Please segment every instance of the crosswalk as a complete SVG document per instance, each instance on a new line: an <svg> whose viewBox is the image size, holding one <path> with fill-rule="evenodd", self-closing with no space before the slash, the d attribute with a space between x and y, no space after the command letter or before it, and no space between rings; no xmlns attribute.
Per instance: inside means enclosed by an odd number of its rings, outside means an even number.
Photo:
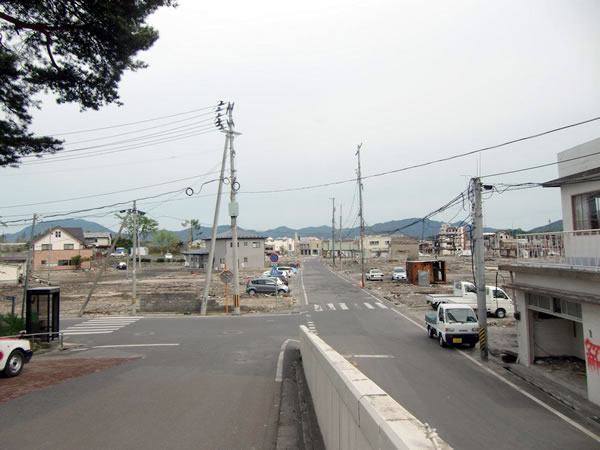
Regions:
<svg viewBox="0 0 600 450"><path fill-rule="evenodd" d="M117 316L113 317L109 316L107 317L99 317L74 325L63 330L64 336L100 334L108 334L120 329L141 319L141 317L121 317Z"/></svg>
<svg viewBox="0 0 600 450"><path fill-rule="evenodd" d="M341 302L339 303L328 303L325 305L315 304L311 305L314 312L333 311L365 310L386 309L390 309L386 305L380 302L375 302L372 304L368 302L358 303L347 303Z"/></svg>

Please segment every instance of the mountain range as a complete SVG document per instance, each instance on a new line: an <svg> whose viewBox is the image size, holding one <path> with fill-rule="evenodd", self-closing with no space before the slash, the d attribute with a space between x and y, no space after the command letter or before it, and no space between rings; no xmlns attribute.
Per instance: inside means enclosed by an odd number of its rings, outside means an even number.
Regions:
<svg viewBox="0 0 600 450"><path fill-rule="evenodd" d="M421 239L439 234L440 227L444 222L428 220L424 222L418 218L400 219L367 226L365 230L367 234L387 234L400 233ZM297 232L299 237L315 237L326 239L331 237L331 227L324 225L316 227L308 227L297 229L281 226L276 228L259 231L250 229L239 229L267 237L281 238L286 237L294 237ZM46 221L40 226L36 226L35 232L37 234L57 226L82 228L83 232L111 232L114 236L116 232L97 223L81 219L65 219L67 220ZM31 236L31 225L15 233L8 233L0 235L7 242L24 242ZM529 233L555 231L562 231L563 227L562 219L527 231L520 229L514 230L521 233ZM360 235L360 227L355 227L342 230L343 239L351 239ZM199 231L194 231L194 237L206 239L211 236L211 227L201 227ZM189 229L171 232L185 242L189 239ZM217 228L217 232L221 233L230 229L229 225L222 225ZM483 231L490 232L501 231L499 229L486 227ZM339 229L336 229L336 239L339 239ZM463 223L455 223L457 227Z"/></svg>

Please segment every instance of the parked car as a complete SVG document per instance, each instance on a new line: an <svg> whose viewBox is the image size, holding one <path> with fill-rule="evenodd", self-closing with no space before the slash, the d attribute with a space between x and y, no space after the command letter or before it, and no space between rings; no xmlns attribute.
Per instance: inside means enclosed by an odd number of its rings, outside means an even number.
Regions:
<svg viewBox="0 0 600 450"><path fill-rule="evenodd" d="M123 261L117 263L116 268L119 270L126 270L127 268L127 263Z"/></svg>
<svg viewBox="0 0 600 450"><path fill-rule="evenodd" d="M288 285L289 283L289 278L286 272L281 272L280 270L279 275L275 276L280 279L284 284ZM273 277L271 270L270 270L263 272L263 273L260 278L264 278Z"/></svg>
<svg viewBox="0 0 600 450"><path fill-rule="evenodd" d="M383 281L384 277L384 275L382 271L378 269L370 269L366 274L366 279L370 281L374 281L376 280Z"/></svg>
<svg viewBox="0 0 600 450"><path fill-rule="evenodd" d="M404 281L407 280L405 268L401 267L395 267L392 272L392 280Z"/></svg>
<svg viewBox="0 0 600 450"><path fill-rule="evenodd" d="M165 253L164 255L164 259L166 260L170 260L173 259L173 255L170 253Z"/></svg>
<svg viewBox="0 0 600 450"><path fill-rule="evenodd" d="M292 267L286 266L278 266L277 269L278 270L287 274L288 278L295 276L295 272L293 271Z"/></svg>
<svg viewBox="0 0 600 450"><path fill-rule="evenodd" d="M252 280L248 280L247 284L246 291L249 295L254 295L258 293L279 294L289 293L290 291L289 287L282 282L278 277L266 277Z"/></svg>
<svg viewBox="0 0 600 450"><path fill-rule="evenodd" d="M24 365L30 361L33 353L28 340L15 338L0 338L0 372L6 377L14 377L20 374Z"/></svg>

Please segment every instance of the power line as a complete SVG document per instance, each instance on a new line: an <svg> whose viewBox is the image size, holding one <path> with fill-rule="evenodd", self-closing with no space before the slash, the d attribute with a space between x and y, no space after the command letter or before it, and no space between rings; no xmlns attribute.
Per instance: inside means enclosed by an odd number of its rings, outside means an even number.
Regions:
<svg viewBox="0 0 600 450"><path fill-rule="evenodd" d="M104 151L100 151L84 155L60 157L60 155L56 158L45 160L29 162L24 162L23 165L34 165L39 164L61 162L63 161L80 159L105 155L124 151L137 149L169 142L172 142L188 138L218 131L217 128L202 132L185 134L180 136L167 139L158 140L150 143L128 146L111 150Z"/></svg>
<svg viewBox="0 0 600 450"><path fill-rule="evenodd" d="M4 209L21 207L34 206L54 203L58 203L70 201L80 200L99 197L103 196L116 194L124 192L128 192L155 187L198 178L207 176L218 172L211 171L203 174L196 175L191 177L187 177L154 184L136 187L135 188L123 189L106 193L97 194L79 197L70 198L58 200L40 202L27 204L4 206L0 206L0 209Z"/></svg>
<svg viewBox="0 0 600 450"><path fill-rule="evenodd" d="M188 114L213 108L217 108L225 104L221 101L214 105L205 107L187 111L165 116L149 119L139 121L116 125L91 129L68 132L60 133L54 133L50 135L57 136L61 136L91 132L122 127L155 121Z"/></svg>

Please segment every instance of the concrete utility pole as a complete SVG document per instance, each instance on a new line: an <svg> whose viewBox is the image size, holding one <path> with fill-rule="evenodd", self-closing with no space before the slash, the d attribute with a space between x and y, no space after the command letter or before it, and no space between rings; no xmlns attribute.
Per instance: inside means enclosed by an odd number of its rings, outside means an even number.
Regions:
<svg viewBox="0 0 600 450"><path fill-rule="evenodd" d="M339 254L340 270L344 269L343 268L343 263L342 254L343 248L342 250L343 245L342 230L342 205L340 205L340 213L339 234Z"/></svg>
<svg viewBox="0 0 600 450"><path fill-rule="evenodd" d="M91 297L104 271L110 260L108 257L104 257L102 266L98 272L91 288L86 299L82 305L78 314L79 318L83 315ZM113 240L110 248L106 254L109 255L115 251L116 244L120 237L123 229L127 221L131 211L129 210L121 223L120 227L117 234ZM122 213L126 211L121 211Z"/></svg>
<svg viewBox="0 0 600 450"><path fill-rule="evenodd" d="M332 255L332 266L335 267L335 197L329 199L333 200L332 201L332 235L331 246L330 250Z"/></svg>
<svg viewBox="0 0 600 450"><path fill-rule="evenodd" d="M132 298L131 302L132 306L132 315L136 315L137 300L136 299L136 269L137 263L136 259L137 249L137 218L136 199L133 202L133 207L132 211L133 215L133 255L132 278L133 282L132 287Z"/></svg>
<svg viewBox="0 0 600 450"><path fill-rule="evenodd" d="M201 315L206 315L209 293L211 277L213 266L213 262L215 250L220 204L224 179L224 174L228 152L229 140L229 134L226 133L224 148L220 173L213 224L211 234L211 244L209 250L209 255L206 268L204 291L201 304Z"/></svg>
<svg viewBox="0 0 600 450"><path fill-rule="evenodd" d="M234 103L229 103L227 109L228 117L227 121L228 125L228 129L230 150L230 195L229 214L231 218L232 242L233 274L233 284L234 290L233 295L234 315L239 315L240 311L239 294L240 294L239 281L239 254L238 241L237 218L239 214L239 206L236 200L236 194L240 186L237 180L235 165L235 152L233 144L235 136L241 134L234 131L234 123L232 117L232 112L234 107Z"/></svg>
<svg viewBox="0 0 600 450"><path fill-rule="evenodd" d="M473 178L471 181L471 193L473 197L474 205L473 218L474 238L474 259L476 280L477 302L478 318L480 342L479 341L480 351L480 356L483 361L488 361L487 328L487 312L485 286L484 246L483 235L483 225L482 202L481 196L482 186L480 178Z"/></svg>
<svg viewBox="0 0 600 450"><path fill-rule="evenodd" d="M31 240L30 245L28 257L26 264L26 271L24 283L24 289L22 301L21 312L21 319L24 318L26 297L28 288L31 266L34 262L34 251L35 251L33 239L35 235L34 231L37 218L37 214L33 213L32 224L30 239Z"/></svg>
<svg viewBox="0 0 600 450"><path fill-rule="evenodd" d="M360 155L360 151L362 146L362 142L358 147L356 154L355 154L358 158L358 173L359 195L359 211L361 234L360 241L361 263L361 287L364 287L365 283L365 260L364 247L365 229L364 222L363 203L362 192L363 188L362 183L361 168Z"/></svg>

